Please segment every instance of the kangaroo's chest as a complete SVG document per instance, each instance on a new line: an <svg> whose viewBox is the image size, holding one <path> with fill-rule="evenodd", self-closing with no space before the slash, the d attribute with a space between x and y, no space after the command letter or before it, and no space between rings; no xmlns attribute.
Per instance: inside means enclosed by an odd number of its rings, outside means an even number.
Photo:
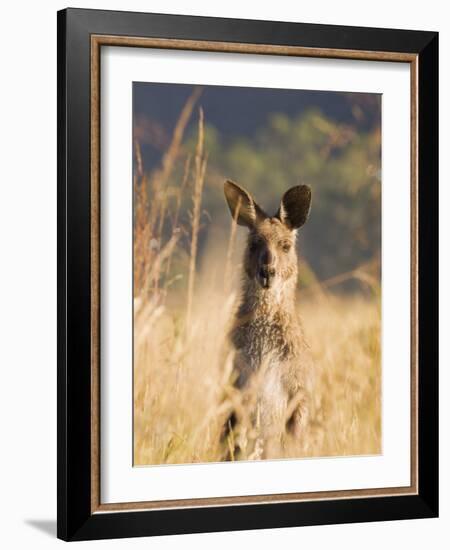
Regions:
<svg viewBox="0 0 450 550"><path fill-rule="evenodd" d="M277 363L288 359L295 354L295 339L292 334L292 327L282 320L276 317L268 319L263 316L257 316L252 319L244 323L236 325L232 333L232 340L235 347L246 358L248 362L252 364L253 368L257 368L262 362Z"/></svg>
<svg viewBox="0 0 450 550"><path fill-rule="evenodd" d="M286 367L287 359L290 354L286 335L279 323L269 323L265 320L254 319L253 321L240 328L239 332L234 334L234 342L237 349L238 355L235 365L239 374L238 386L249 389L256 398L255 421L257 426L264 430L269 426L276 427L282 424L285 415L288 399L284 378Z"/></svg>

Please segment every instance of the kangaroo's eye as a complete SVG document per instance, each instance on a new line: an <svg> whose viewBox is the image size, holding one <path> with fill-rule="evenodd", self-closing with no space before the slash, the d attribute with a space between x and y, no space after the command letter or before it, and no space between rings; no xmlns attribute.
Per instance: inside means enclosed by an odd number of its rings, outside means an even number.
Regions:
<svg viewBox="0 0 450 550"><path fill-rule="evenodd" d="M281 244L281 246L282 250L287 253L288 252L289 252L291 248L291 244L287 242L285 242Z"/></svg>

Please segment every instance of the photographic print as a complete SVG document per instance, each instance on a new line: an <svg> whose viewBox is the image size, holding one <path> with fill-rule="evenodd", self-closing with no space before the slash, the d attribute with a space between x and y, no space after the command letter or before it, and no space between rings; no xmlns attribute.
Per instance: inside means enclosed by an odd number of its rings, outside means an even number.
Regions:
<svg viewBox="0 0 450 550"><path fill-rule="evenodd" d="M438 216L438 170L438 34L433 32L95 10L69 9L58 11L58 537L64 540L85 540L438 517Z"/></svg>
<svg viewBox="0 0 450 550"><path fill-rule="evenodd" d="M373 455L382 453L381 408L381 94L133 82L133 212L134 466Z"/></svg>

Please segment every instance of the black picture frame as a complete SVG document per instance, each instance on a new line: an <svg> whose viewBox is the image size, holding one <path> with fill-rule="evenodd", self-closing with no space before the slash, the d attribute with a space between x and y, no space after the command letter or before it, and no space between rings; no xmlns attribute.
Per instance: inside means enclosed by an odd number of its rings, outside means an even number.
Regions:
<svg viewBox="0 0 450 550"><path fill-rule="evenodd" d="M267 528L436 517L438 513L438 33L430 32L243 20L79 9L58 11L58 362L58 506L57 537L66 540L79 540ZM94 481L91 466L91 300L91 202L90 131L91 35L127 36L334 49L348 51L402 52L416 55L418 63L418 91L417 114L418 140L418 378L418 493L414 495L238 505L92 513L91 488Z"/></svg>

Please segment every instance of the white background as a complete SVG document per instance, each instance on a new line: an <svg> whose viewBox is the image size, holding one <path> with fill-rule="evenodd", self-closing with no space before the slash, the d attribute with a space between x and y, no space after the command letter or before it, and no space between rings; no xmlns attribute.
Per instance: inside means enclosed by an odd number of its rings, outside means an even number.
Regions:
<svg viewBox="0 0 450 550"><path fill-rule="evenodd" d="M105 503L241 495L269 494L402 486L410 485L410 288L408 282L410 274L410 70L408 64L352 60L335 60L219 53L175 51L114 47L102 52L102 151L102 211L109 213L102 218L102 314L101 377L103 381L101 399L101 501ZM132 186L123 183L132 181L132 96L132 81L175 82L265 87L382 93L382 229L383 251L382 306L383 327L382 342L382 455L366 457L317 458L310 460L264 461L257 463L183 465L132 468L132 320L130 302L132 294Z"/></svg>
<svg viewBox="0 0 450 550"><path fill-rule="evenodd" d="M0 493L1 545L9 549L26 547L47 548L64 544L54 539L56 507L56 11L65 3L49 0L45 3L22 2L4 5L2 12L1 58L2 78L0 105L1 151L0 249L2 253L0 294L1 330L0 363L3 375L0 402L1 436ZM449 370L450 356L446 343L450 326L448 286L441 285L441 473L441 519L433 520L300 528L254 532L228 533L159 538L85 543L83 547L149 547L160 549L191 548L196 549L258 547L299 547L361 549L402 546L414 549L447 547L450 534L450 478L447 465L450 460L450 406L446 393L450 380ZM232 0L222 4L193 0L187 5L184 0L155 0L151 2L100 0L96 2L77 2L78 7L132 10L369 26L440 30L440 94L443 99L450 97L450 32L445 3L439 0L400 2L381 0L369 4L350 0L295 3L288 0L255 4ZM450 123L448 101L441 100L440 134L441 170L441 281L450 281L450 219L445 208L450 202L448 150L450 145L446 124Z"/></svg>

